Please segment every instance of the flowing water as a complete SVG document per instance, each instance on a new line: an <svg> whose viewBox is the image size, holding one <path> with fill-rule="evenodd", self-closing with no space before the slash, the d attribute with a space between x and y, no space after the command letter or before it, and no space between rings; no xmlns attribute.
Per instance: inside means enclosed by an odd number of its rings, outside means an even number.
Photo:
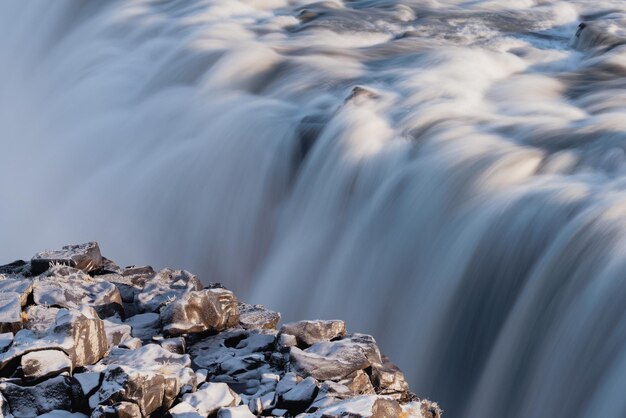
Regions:
<svg viewBox="0 0 626 418"><path fill-rule="evenodd" d="M0 5L0 253L4 262L67 243L98 239L105 254L120 263L142 262L188 268L208 281L221 281L246 299L282 310L285 320L305 317L346 318L350 329L374 333L385 351L407 372L416 393L440 401L450 417L482 418L551 417L626 417L626 349L626 50L624 34L626 3L621 0L475 0L331 0L308 4L303 0L41 1L5 0Z"/></svg>

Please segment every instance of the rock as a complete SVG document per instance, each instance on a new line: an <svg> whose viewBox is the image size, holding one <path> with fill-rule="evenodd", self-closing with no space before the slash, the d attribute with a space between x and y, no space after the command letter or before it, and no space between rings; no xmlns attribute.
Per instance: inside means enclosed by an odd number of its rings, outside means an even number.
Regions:
<svg viewBox="0 0 626 418"><path fill-rule="evenodd" d="M200 415L205 416L213 414L221 408L235 406L239 404L240 400L239 396L229 388L227 384L223 383L205 383L194 393L183 395L183 401L193 407Z"/></svg>
<svg viewBox="0 0 626 418"><path fill-rule="evenodd" d="M23 278L21 279L8 279L0 280L0 294L5 293L14 292L20 295L20 300L21 306L26 306L28 298L32 291L32 280Z"/></svg>
<svg viewBox="0 0 626 418"><path fill-rule="evenodd" d="M24 329L15 334L14 342L9 349L0 355L0 369L5 376L12 371L6 371L6 367L13 363L23 355L30 352L49 349L61 350L67 354L71 360L73 368L94 364L104 356L108 350L108 346L103 321L99 319L93 309L85 307L80 311L63 309L58 311L54 324L44 333Z"/></svg>
<svg viewBox="0 0 626 418"><path fill-rule="evenodd" d="M56 410L70 410L72 403L69 379L67 376L58 376L51 379L46 380L34 386L22 386L12 383L5 382L0 384L0 390L9 404L12 415L17 418L30 418Z"/></svg>
<svg viewBox="0 0 626 418"><path fill-rule="evenodd" d="M61 250L55 250L40 252L35 255L31 260L31 269L33 275L38 275L48 270L51 264L60 264L65 265L88 272L98 269L102 263L102 258L98 244L94 242L90 242L85 244L64 246Z"/></svg>
<svg viewBox="0 0 626 418"><path fill-rule="evenodd" d="M13 342L14 336L14 334L10 332L8 333L4 333L0 334L0 352L4 352Z"/></svg>
<svg viewBox="0 0 626 418"><path fill-rule="evenodd" d="M118 288L123 302L129 304L133 304L139 294L145 286L147 281L155 277L156 273L150 266L134 267L119 269L99 276L100 279L108 281L112 283Z"/></svg>
<svg viewBox="0 0 626 418"><path fill-rule="evenodd" d="M181 337L175 338L169 338L159 341L159 344L165 349L170 352L178 354L184 354L186 350L186 344L185 339Z"/></svg>
<svg viewBox="0 0 626 418"><path fill-rule="evenodd" d="M356 371L365 369L371 365L364 347L350 339L346 339L337 341L317 343L305 350L295 347L291 347L290 352L290 362L294 368L294 370L304 377L311 376L319 381L330 380L338 381L345 378Z"/></svg>
<svg viewBox="0 0 626 418"><path fill-rule="evenodd" d="M133 350L140 348L143 344L141 339L132 337L134 338L127 339L121 342L119 345L120 348L125 348Z"/></svg>
<svg viewBox="0 0 626 418"><path fill-rule="evenodd" d="M4 265L0 266L0 276L13 277L17 276L20 277L24 277L31 276L30 264L22 260L18 260L11 263Z"/></svg>
<svg viewBox="0 0 626 418"><path fill-rule="evenodd" d="M4 293L0 293L0 333L16 332L23 328L22 317L22 307L20 299L20 294L15 292L8 292Z"/></svg>
<svg viewBox="0 0 626 418"><path fill-rule="evenodd" d="M250 410L246 405L240 405L242 406L222 408L218 411L217 418L257 418Z"/></svg>
<svg viewBox="0 0 626 418"><path fill-rule="evenodd" d="M35 332L40 333L47 331L54 324L57 315L61 308L32 305L27 307L25 314L26 320L24 324L24 328Z"/></svg>
<svg viewBox="0 0 626 418"><path fill-rule="evenodd" d="M132 330L131 326L127 324L121 324L106 320L104 320L105 332L107 337L107 341L110 348L117 346L124 341L132 338L131 334Z"/></svg>
<svg viewBox="0 0 626 418"><path fill-rule="evenodd" d="M313 413L307 414L303 414L302 418L340 418L344 417L359 418L398 418L402 416L403 411L400 405L397 401L374 395L365 395L363 396L355 397L340 401L319 409Z"/></svg>
<svg viewBox="0 0 626 418"><path fill-rule="evenodd" d="M156 312L164 305L189 292L202 290L203 286L196 276L186 271L182 270L163 269L146 281L144 288L137 296L136 301L141 309L147 312Z"/></svg>
<svg viewBox="0 0 626 418"><path fill-rule="evenodd" d="M99 387L103 378L103 374L99 372L89 372L75 373L73 377L79 385L82 393L83 397L87 398L94 394Z"/></svg>
<svg viewBox="0 0 626 418"><path fill-rule="evenodd" d="M340 320L319 320L315 321L301 321L293 323L284 324L280 330L280 334L286 334L295 336L298 344L301 346L310 346L316 343L333 340L333 339L344 336L346 332L345 322Z"/></svg>
<svg viewBox="0 0 626 418"><path fill-rule="evenodd" d="M236 298L232 292L224 289L206 289L199 291L191 291L179 297L161 310L160 318L163 325L163 330L166 334L174 336L207 331L221 331L227 328L236 326L239 321L239 312Z"/></svg>
<svg viewBox="0 0 626 418"><path fill-rule="evenodd" d="M376 394L376 392L374 387L367 373L362 370L358 370L353 373L349 375L345 378L339 381L338 383L343 385L349 389L352 395Z"/></svg>
<svg viewBox="0 0 626 418"><path fill-rule="evenodd" d="M251 305L239 302L238 306L240 315L239 318L239 323L242 328L247 329L256 329L260 328L269 329L275 329L281 317L279 313L274 311L269 310L262 305Z"/></svg>
<svg viewBox="0 0 626 418"><path fill-rule="evenodd" d="M133 337L146 341L151 340L153 336L159 333L160 329L160 318L158 314L154 313L145 313L132 316L124 322L131 327L131 333Z"/></svg>
<svg viewBox="0 0 626 418"><path fill-rule="evenodd" d="M74 413L67 411L59 410L55 410L39 416L37 417L40 418L90 418L86 415L81 413Z"/></svg>
<svg viewBox="0 0 626 418"><path fill-rule="evenodd" d="M313 377L307 377L291 389L282 395L282 399L281 406L292 412L303 412L312 402L316 396L318 391L318 383Z"/></svg>
<svg viewBox="0 0 626 418"><path fill-rule="evenodd" d="M72 362L66 353L59 350L43 350L41 351L36 351L25 354L21 359L22 371L26 379L39 379L51 376L55 376L65 372L72 372Z"/></svg>
<svg viewBox="0 0 626 418"><path fill-rule="evenodd" d="M404 375L397 366L396 366L385 356L381 356L383 364L377 363L372 364L372 375L371 379L378 393L382 395L387 395L400 400L408 400L412 397L409 391L409 386L405 379Z"/></svg>
<svg viewBox="0 0 626 418"><path fill-rule="evenodd" d="M199 414L198 410L189 404L183 401L179 403L168 411L168 414L173 418L204 418L207 416Z"/></svg>
<svg viewBox="0 0 626 418"><path fill-rule="evenodd" d="M620 19L609 19L584 22L580 23L573 39L573 46L578 49L585 51L597 48L601 50L607 51L622 45L626 44L626 30L623 29L626 21L623 17Z"/></svg>
<svg viewBox="0 0 626 418"><path fill-rule="evenodd" d="M112 284L104 280L95 279L80 270L65 266L53 266L44 274L35 279L33 286L33 294L34 302L38 305L61 307L77 309L86 305L93 307L101 317L107 317L117 314L124 315L121 297L117 288Z"/></svg>
<svg viewBox="0 0 626 418"><path fill-rule="evenodd" d="M138 418L142 416L141 408L137 404L129 402L119 402L112 405L99 405L96 409L91 416L91 418Z"/></svg>

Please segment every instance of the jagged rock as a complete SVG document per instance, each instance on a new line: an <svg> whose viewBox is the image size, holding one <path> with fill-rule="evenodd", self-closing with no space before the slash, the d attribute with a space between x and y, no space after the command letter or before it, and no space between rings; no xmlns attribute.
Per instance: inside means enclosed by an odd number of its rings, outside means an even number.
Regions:
<svg viewBox="0 0 626 418"><path fill-rule="evenodd" d="M140 308L148 312L156 312L164 305L189 292L202 290L203 286L196 276L184 270L174 270L166 268L158 272L151 278L147 280L143 289L137 296L136 301Z"/></svg>
<svg viewBox="0 0 626 418"><path fill-rule="evenodd" d="M36 379L46 378L45 377L58 375L64 372L72 372L72 362L65 352L58 350L42 350L28 353L21 357L21 361L22 371L25 378Z"/></svg>
<svg viewBox="0 0 626 418"><path fill-rule="evenodd" d="M250 410L247 406L241 404L241 406L222 408L218 411L217 418L254 418L256 417Z"/></svg>
<svg viewBox="0 0 626 418"><path fill-rule="evenodd" d="M39 252L31 259L31 269L33 275L38 275L48 270L51 264L61 264L76 268L86 272L98 269L102 263L102 258L98 244L94 242L90 242L85 244L64 246L61 250L55 250Z"/></svg>
<svg viewBox="0 0 626 418"><path fill-rule="evenodd" d="M105 332L107 337L107 341L110 348L117 346L124 341L132 338L131 334L132 330L131 326L127 324L121 324L106 320L104 320Z"/></svg>
<svg viewBox="0 0 626 418"><path fill-rule="evenodd" d="M280 405L293 412L302 412L309 406L316 396L318 391L318 383L313 377L307 377L291 389L282 395L282 401Z"/></svg>
<svg viewBox="0 0 626 418"><path fill-rule="evenodd" d="M31 418L55 410L70 410L72 403L69 379L67 376L57 376L33 386L22 386L8 382L0 383L0 390L10 406L11 414L17 418Z"/></svg>
<svg viewBox="0 0 626 418"><path fill-rule="evenodd" d="M294 368L294 370L304 377L311 376L319 381L330 380L338 381L345 378L356 371L365 369L371 365L365 348L359 343L350 338L341 340L317 343L305 350L295 347L291 347L290 352L290 362Z"/></svg>
<svg viewBox="0 0 626 418"><path fill-rule="evenodd" d="M239 311L237 305L237 300L233 293L224 289L205 289L200 291L191 291L179 297L173 302L162 309L160 314L163 330L166 334L176 336L184 334L195 333L207 331L221 331L227 328L237 326L239 319Z"/></svg>
<svg viewBox="0 0 626 418"><path fill-rule="evenodd" d="M205 416L213 414L221 408L235 406L240 403L240 399L238 395L230 389L228 385L224 383L205 383L194 393L183 395L183 401L193 407L201 416Z"/></svg>
<svg viewBox="0 0 626 418"><path fill-rule="evenodd" d="M150 313L139 314L131 317L124 322L131 327L131 333L133 337L138 338L145 341L150 340L160 331L160 318L158 314L150 312Z"/></svg>
<svg viewBox="0 0 626 418"><path fill-rule="evenodd" d="M247 329L256 329L260 328L271 329L275 329L281 317L279 313L274 311L269 310L262 305L252 305L240 302L239 303L239 323L242 328Z"/></svg>
<svg viewBox="0 0 626 418"><path fill-rule="evenodd" d="M397 418L402 416L403 411L400 405L397 401L374 395L366 395L342 400L319 409L312 413L304 414L298 417L307 418L341 418L345 417L358 418Z"/></svg>
<svg viewBox="0 0 626 418"><path fill-rule="evenodd" d="M280 330L280 334L286 334L295 336L298 344L302 346L310 346L316 343L333 340L333 339L344 336L346 332L345 322L340 320L318 320L314 321L301 321L293 323L284 324Z"/></svg>
<svg viewBox="0 0 626 418"><path fill-rule="evenodd" d="M122 269L119 268L105 274L99 275L100 279L108 281L112 283L118 288L123 302L129 304L133 304L139 294L145 286L147 281L155 277L156 273L151 266L133 267L135 266Z"/></svg>
<svg viewBox="0 0 626 418"><path fill-rule="evenodd" d="M73 368L94 364L104 356L108 350L108 345L103 322L91 308L84 307L81 311L63 309L58 311L54 324L44 333L40 333L29 330L20 330L15 336L13 343L9 349L0 355L0 369L4 373L4 368L25 354L35 351L49 349L63 350L71 358Z"/></svg>
<svg viewBox="0 0 626 418"><path fill-rule="evenodd" d="M378 394L391 396L397 399L406 400L410 397L409 386L405 379L404 375L399 368L392 363L384 354L382 357L382 364L378 363L374 363L372 366L372 374L371 379Z"/></svg>
<svg viewBox="0 0 626 418"><path fill-rule="evenodd" d="M362 370L358 370L338 382L346 387L350 390L352 395L376 394L375 389L370 379L369 375Z"/></svg>
<svg viewBox="0 0 626 418"><path fill-rule="evenodd" d="M86 305L93 307L101 316L106 317L117 314L124 315L121 297L117 288L112 284L104 280L93 278L80 270L65 266L53 266L33 282L33 294L34 302L39 305L61 307L77 309Z"/></svg>
<svg viewBox="0 0 626 418"><path fill-rule="evenodd" d="M0 293L0 333L15 332L23 328L22 315L22 306L20 300L20 294L13 292L8 292L4 293Z"/></svg>
<svg viewBox="0 0 626 418"><path fill-rule="evenodd" d="M36 305L27 306L25 313L25 319L24 328L39 333L45 332L54 324L57 315L61 308L51 307Z"/></svg>
<svg viewBox="0 0 626 418"><path fill-rule="evenodd" d="M19 294L21 306L25 306L27 302L28 298L32 291L32 280L23 278L19 279L12 279L8 279L0 280L0 293L5 293L14 292Z"/></svg>
<svg viewBox="0 0 626 418"><path fill-rule="evenodd" d="M91 418L138 418L142 416L142 413L139 405L131 402L119 402L112 405L99 405L94 411L91 416Z"/></svg>

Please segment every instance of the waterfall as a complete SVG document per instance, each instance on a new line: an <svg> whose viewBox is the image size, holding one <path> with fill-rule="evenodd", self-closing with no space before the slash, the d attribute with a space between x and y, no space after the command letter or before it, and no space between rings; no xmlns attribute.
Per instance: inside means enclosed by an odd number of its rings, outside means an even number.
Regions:
<svg viewBox="0 0 626 418"><path fill-rule="evenodd" d="M384 351L408 373L414 392L441 402L449 417L626 417L626 282L626 3L615 0L530 0L507 2L484 0L330 0L309 4L305 0L41 1L6 0L0 4L0 255L5 263L36 250L97 239L106 255L124 264L141 259L156 266L188 267L206 282L221 282L250 301L276 307L287 321L303 317L346 318L349 328L374 333Z"/></svg>

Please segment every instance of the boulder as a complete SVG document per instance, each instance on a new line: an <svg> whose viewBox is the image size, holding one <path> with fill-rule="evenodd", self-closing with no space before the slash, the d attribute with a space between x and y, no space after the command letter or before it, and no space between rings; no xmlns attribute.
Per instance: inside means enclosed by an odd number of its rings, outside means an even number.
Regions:
<svg viewBox="0 0 626 418"><path fill-rule="evenodd" d="M120 295L117 287L107 281L91 277L80 270L65 266L54 266L36 279L33 284L33 294L34 302L39 305L60 307L78 309L82 306L88 305L94 308L100 316L107 317L117 314L124 316L124 312Z"/></svg>
<svg viewBox="0 0 626 418"><path fill-rule="evenodd" d="M280 406L285 408L293 413L303 412L312 403L316 396L318 391L318 383L313 377L308 377L301 381L288 391L282 395L282 400Z"/></svg>
<svg viewBox="0 0 626 418"><path fill-rule="evenodd" d="M409 400L412 396L409 390L409 386L405 379L404 375L400 369L390 361L384 354L382 357L382 363L374 363L372 366L372 372L371 379L377 392L382 395L387 395L399 400Z"/></svg>
<svg viewBox="0 0 626 418"><path fill-rule="evenodd" d="M70 410L72 402L69 377L65 376L57 376L33 386L21 386L17 384L8 382L0 383L0 391L9 404L12 415L17 418L30 418L56 410Z"/></svg>
<svg viewBox="0 0 626 418"><path fill-rule="evenodd" d="M54 325L57 315L61 308L36 305L31 305L26 308L25 317L24 328L38 333L42 333L48 330L52 326Z"/></svg>
<svg viewBox="0 0 626 418"><path fill-rule="evenodd" d="M94 242L90 242L85 244L64 246L59 250L50 250L37 253L31 260L31 269L33 275L38 275L46 271L51 265L58 264L66 265L83 271L88 272L98 269L102 263L102 258L98 244Z"/></svg>
<svg viewBox="0 0 626 418"><path fill-rule="evenodd" d="M124 341L132 338L131 334L132 330L131 326L127 324L122 324L106 320L104 320L105 332L107 337L107 341L110 348L117 346Z"/></svg>
<svg viewBox="0 0 626 418"><path fill-rule="evenodd" d="M239 325L245 329L276 329L277 324L281 319L280 313L269 310L262 305L252 305L240 302L238 305L240 314L239 319Z"/></svg>
<svg viewBox="0 0 626 418"><path fill-rule="evenodd" d="M298 345L307 347L319 342L330 341L346 334L345 322L340 320L317 320L315 321L302 321L285 324L280 329L281 334L295 335Z"/></svg>
<svg viewBox="0 0 626 418"><path fill-rule="evenodd" d="M20 299L20 294L15 292L6 292L4 293L0 293L0 333L16 332L23 328L22 307Z"/></svg>
<svg viewBox="0 0 626 418"><path fill-rule="evenodd" d="M401 406L397 401L376 395L364 395L350 398L336 402L321 408L312 413L303 414L300 418L341 418L345 417L358 418L399 418L404 414Z"/></svg>
<svg viewBox="0 0 626 418"><path fill-rule="evenodd" d="M217 418L256 418L256 415L252 414L252 413L248 407L242 404L241 406L222 408L218 411Z"/></svg>
<svg viewBox="0 0 626 418"><path fill-rule="evenodd" d="M99 405L94 411L91 416L91 418L138 418L142 416L141 408L137 404L129 402L119 402L112 405Z"/></svg>
<svg viewBox="0 0 626 418"><path fill-rule="evenodd" d="M72 362L66 353L60 350L43 350L26 353L21 359L21 366L24 377L28 379L40 379L51 376L55 376L65 372L71 373L72 369Z"/></svg>
<svg viewBox="0 0 626 418"><path fill-rule="evenodd" d="M216 413L221 408L235 406L241 402L240 397L230 389L228 385L224 383L205 383L194 393L187 394L183 396L183 401L193 407L202 417Z"/></svg>
<svg viewBox="0 0 626 418"><path fill-rule="evenodd" d="M161 310L160 316L164 332L172 336L209 331L221 331L227 328L236 326L239 321L239 312L236 298L232 292L224 289L206 289L199 291L191 291L180 296Z"/></svg>
<svg viewBox="0 0 626 418"><path fill-rule="evenodd" d="M166 268L160 271L146 281L142 291L136 296L136 301L140 308L147 312L158 312L162 306L191 291L199 291L204 287L196 276L184 270L174 270Z"/></svg>
<svg viewBox="0 0 626 418"><path fill-rule="evenodd" d="M160 333L160 319L159 314L150 312L148 313L135 315L127 319L124 323L131 327L131 333L133 337L146 341L151 340L152 337Z"/></svg>
<svg viewBox="0 0 626 418"><path fill-rule="evenodd" d="M28 298L32 291L32 280L24 278L18 279L12 279L8 279L0 280L0 294L3 293L15 292L15 293L19 294L21 306L26 306Z"/></svg>

